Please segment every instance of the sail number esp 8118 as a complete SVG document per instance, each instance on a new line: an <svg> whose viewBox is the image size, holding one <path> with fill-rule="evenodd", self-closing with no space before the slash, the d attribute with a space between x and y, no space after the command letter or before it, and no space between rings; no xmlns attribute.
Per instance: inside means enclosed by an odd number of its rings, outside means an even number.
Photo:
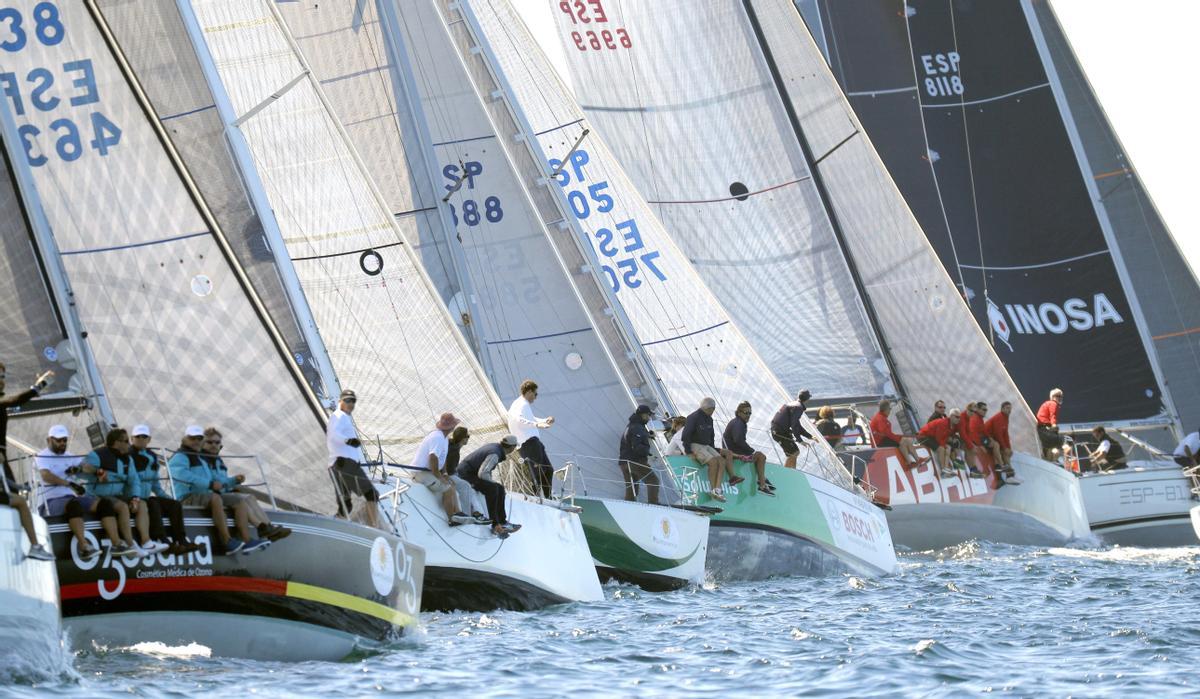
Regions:
<svg viewBox="0 0 1200 699"><path fill-rule="evenodd" d="M623 27L608 27L610 20L603 6L602 0L562 0L559 4L559 9L570 17L573 27L571 38L579 51L628 49L632 47L632 40L627 29Z"/></svg>
<svg viewBox="0 0 1200 699"><path fill-rule="evenodd" d="M601 266L614 293L618 293L622 287L634 289L642 286L645 275L652 275L660 281L666 281L667 277L655 262L660 256L660 252L646 246L635 219L631 218L614 223L611 227L604 226L596 227L592 232L592 243L600 257ZM549 159L549 165L556 170L555 180L566 192L566 198L573 215L580 221L585 221L595 214L609 215L615 208L616 204L607 180L588 183L585 167L590 161L589 151L578 149L571 154L569 162L565 166L560 159Z"/></svg>
<svg viewBox="0 0 1200 699"><path fill-rule="evenodd" d="M55 155L67 163L81 158L89 147L102 157L120 143L122 130L100 111L87 108L101 102L91 58L80 58L49 66L38 66L24 73L0 72L0 93L6 98L18 124L17 128L29 165L36 168L44 165ZM27 14L9 5L0 6L0 55L21 53L36 46L55 47L64 41L67 29L63 23L58 5L44 0L35 4ZM19 123L22 117L28 117L39 112L58 116L43 128L31 123ZM92 132L89 140L84 131L88 126Z"/></svg>

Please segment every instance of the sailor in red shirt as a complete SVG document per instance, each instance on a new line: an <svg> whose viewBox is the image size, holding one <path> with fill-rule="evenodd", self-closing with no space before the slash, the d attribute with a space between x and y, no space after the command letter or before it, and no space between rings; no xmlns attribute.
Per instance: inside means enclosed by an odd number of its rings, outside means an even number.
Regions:
<svg viewBox="0 0 1200 699"><path fill-rule="evenodd" d="M986 402L981 401L976 403L975 414L972 420L972 433L977 439L977 443L990 454L994 465L994 472L997 477L997 487L1007 484L1019 485L1020 481L1015 478L1015 472L1009 462L1011 455L1011 448L1006 453L999 440L992 435L993 421L999 418L1004 422L999 426L1003 435L1004 444L1010 444L1008 433L1008 417L1011 412L1011 402L1002 402L1001 411L996 416L984 422L988 409Z"/></svg>
<svg viewBox="0 0 1200 699"><path fill-rule="evenodd" d="M984 433L993 443L995 452L999 454L997 464L1004 466L1006 470L1011 469L1010 463L1012 451L1009 433L1009 418L1012 408L1012 402L1005 401L1001 405L1000 411L985 422Z"/></svg>
<svg viewBox="0 0 1200 699"><path fill-rule="evenodd" d="M949 440L958 431L962 413L957 409L952 409L947 417L939 418L927 423L918 433L917 443L931 451L935 457L935 463L939 468L943 476L954 476L955 472L949 468Z"/></svg>
<svg viewBox="0 0 1200 699"><path fill-rule="evenodd" d="M972 402L967 404L960 416L957 432L962 441L963 450L970 452L979 445L982 434L982 420L976 412L976 403Z"/></svg>
<svg viewBox="0 0 1200 699"><path fill-rule="evenodd" d="M890 400L880 400L878 413L870 420L870 428L873 441L876 447L890 447L897 448L901 455L909 465L918 465L926 460L919 458L914 449L913 440L897 433L893 430L890 420L891 404Z"/></svg>
<svg viewBox="0 0 1200 699"><path fill-rule="evenodd" d="M1058 423L1059 409L1063 399L1063 390L1056 388L1049 393L1049 399L1042 404L1036 414L1038 435L1043 451L1043 457L1052 460L1057 458L1063 444L1063 438L1059 433Z"/></svg>

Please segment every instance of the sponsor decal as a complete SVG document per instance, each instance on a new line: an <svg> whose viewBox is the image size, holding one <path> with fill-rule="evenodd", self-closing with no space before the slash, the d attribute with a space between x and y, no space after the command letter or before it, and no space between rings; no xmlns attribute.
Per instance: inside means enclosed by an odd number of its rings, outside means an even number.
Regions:
<svg viewBox="0 0 1200 699"><path fill-rule="evenodd" d="M395 573L401 582L403 589L401 596L403 600L405 610L416 610L418 605L418 595L419 591L413 579L414 568L413 557L407 550L403 541L399 541L396 546L394 560Z"/></svg>
<svg viewBox="0 0 1200 699"><path fill-rule="evenodd" d="M80 557L77 540L72 536L70 546L72 563L79 571L89 571L97 567L114 571L118 578L114 581L101 578L96 581L99 596L105 600L115 600L120 596L130 575L138 579L192 577L207 577L213 575L213 556L210 538L205 535L192 537L193 542L202 546L202 550L183 556L162 553L138 559L129 559L113 556L109 539L97 540L93 532L85 531L84 536L90 546L101 551L101 556L86 562Z"/></svg>
<svg viewBox="0 0 1200 699"><path fill-rule="evenodd" d="M369 566L372 579L376 591L383 596L389 595L393 588L396 574L396 564L390 547L386 539L378 536L374 541L370 553Z"/></svg>
<svg viewBox="0 0 1200 699"><path fill-rule="evenodd" d="M667 515L660 516L651 528L651 545L656 554L666 556L677 553L679 546L679 527L673 518Z"/></svg>
<svg viewBox="0 0 1200 699"><path fill-rule="evenodd" d="M1010 351L1014 350L1009 341L1013 334L1022 335L1066 334L1071 331L1084 332L1109 325L1125 323L1124 319L1104 293L1095 293L1090 302L1082 298L1068 298L1061 305L1049 302L1037 304L1006 304L1002 306L988 299L988 316L992 329Z"/></svg>
<svg viewBox="0 0 1200 699"><path fill-rule="evenodd" d="M990 475L990 461L977 456L976 460L989 474L988 478L970 478L965 470L957 470L953 476L942 476L931 460L917 467L905 469L896 450L884 448L872 451L868 465L868 483L879 490L878 495L891 505L962 502L963 501L989 503L994 495L989 483L994 476ZM924 448L917 450L923 456L930 456Z"/></svg>

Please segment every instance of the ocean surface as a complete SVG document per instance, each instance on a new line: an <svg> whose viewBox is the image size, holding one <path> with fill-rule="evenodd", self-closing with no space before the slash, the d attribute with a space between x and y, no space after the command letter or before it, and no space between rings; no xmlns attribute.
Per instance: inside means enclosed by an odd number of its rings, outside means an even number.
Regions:
<svg viewBox="0 0 1200 699"><path fill-rule="evenodd" d="M208 658L202 648L78 649L65 665L45 672L9 667L0 671L0 694L18 696L298 696L418 695L469 698L496 696L545 697L613 695L680 696L876 695L951 696L974 694L1089 696L1197 695L1200 689L1200 547L1172 549L1047 549L971 543L941 552L903 555L900 574L875 581L844 577L702 586L667 594L649 594L628 586L609 586L603 603L567 605L538 612L424 614L420 634L389 652L339 663L270 663Z"/></svg>

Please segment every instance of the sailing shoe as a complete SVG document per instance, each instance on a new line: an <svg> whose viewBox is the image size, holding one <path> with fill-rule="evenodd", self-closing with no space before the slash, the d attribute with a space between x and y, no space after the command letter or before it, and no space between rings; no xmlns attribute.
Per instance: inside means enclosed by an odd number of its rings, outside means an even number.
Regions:
<svg viewBox="0 0 1200 699"><path fill-rule="evenodd" d="M736 476L732 476L734 477L730 477L729 482L730 485L737 485L745 481L745 477Z"/></svg>
<svg viewBox="0 0 1200 699"><path fill-rule="evenodd" d="M957 474L956 470L949 468L943 468L940 472L941 476L946 477L955 477Z"/></svg>
<svg viewBox="0 0 1200 699"><path fill-rule="evenodd" d="M510 533L500 525L494 525L491 530L492 534L501 540L509 538Z"/></svg>
<svg viewBox="0 0 1200 699"><path fill-rule="evenodd" d="M523 525L510 523L506 523L500 526L510 534L519 531Z"/></svg>
<svg viewBox="0 0 1200 699"><path fill-rule="evenodd" d="M712 499L721 502L726 502L725 496L718 490L712 490L709 494Z"/></svg>
<svg viewBox="0 0 1200 699"><path fill-rule="evenodd" d="M117 557L138 558L144 556L138 547L121 544L116 544L111 547L110 551L112 556Z"/></svg>
<svg viewBox="0 0 1200 699"><path fill-rule="evenodd" d="M984 473L974 469L969 469L968 474L969 478L981 479L986 477Z"/></svg>
<svg viewBox="0 0 1200 699"><path fill-rule="evenodd" d="M465 524L474 523L474 519L470 516L462 512L457 512L450 516L450 522L451 526L455 526Z"/></svg>
<svg viewBox="0 0 1200 699"><path fill-rule="evenodd" d="M260 538L268 539L271 543L287 537L293 532L290 528L272 524L262 524L257 528Z"/></svg>
<svg viewBox="0 0 1200 699"><path fill-rule="evenodd" d="M1019 485L1023 482L1014 476L1010 476L1004 481L1010 485Z"/></svg>
<svg viewBox="0 0 1200 699"><path fill-rule="evenodd" d="M100 551L92 546L85 544L78 548L78 554L80 559L84 561L90 561L100 557Z"/></svg>
<svg viewBox="0 0 1200 699"><path fill-rule="evenodd" d="M248 541L241 550L242 554L247 554L267 548L271 544L270 540L260 538Z"/></svg>
<svg viewBox="0 0 1200 699"><path fill-rule="evenodd" d="M484 525L491 524L491 519L490 517L477 512L471 514L475 524L480 524Z"/></svg>
<svg viewBox="0 0 1200 699"><path fill-rule="evenodd" d="M170 547L166 544L155 540L151 540L146 543L141 545L138 547L142 553L142 557L156 554L165 551Z"/></svg>
<svg viewBox="0 0 1200 699"><path fill-rule="evenodd" d="M47 550L40 544L34 544L26 555L27 558L42 561L54 561L55 558L54 554Z"/></svg>
<svg viewBox="0 0 1200 699"><path fill-rule="evenodd" d="M236 537L231 537L225 547L225 555L232 555L242 551L245 545L241 539Z"/></svg>
<svg viewBox="0 0 1200 699"><path fill-rule="evenodd" d="M774 496L775 494L774 489L764 484L758 486L758 492L762 493L769 496Z"/></svg>

